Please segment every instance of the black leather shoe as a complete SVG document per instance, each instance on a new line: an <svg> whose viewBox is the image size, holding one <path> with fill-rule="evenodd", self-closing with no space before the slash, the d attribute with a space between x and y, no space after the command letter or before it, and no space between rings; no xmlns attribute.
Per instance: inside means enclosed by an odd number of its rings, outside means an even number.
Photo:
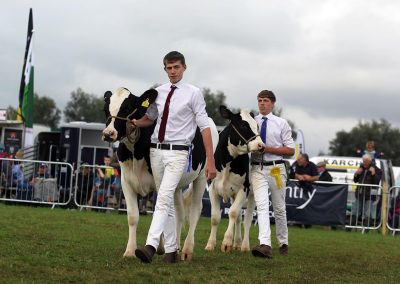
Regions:
<svg viewBox="0 0 400 284"><path fill-rule="evenodd" d="M178 263L180 261L178 252L176 251L170 253L166 253L163 259L163 262L166 263Z"/></svg>
<svg viewBox="0 0 400 284"><path fill-rule="evenodd" d="M270 246L262 244L263 245L259 245L254 248L253 248L252 252L253 256L258 257L268 258L272 258L272 250Z"/></svg>
<svg viewBox="0 0 400 284"><path fill-rule="evenodd" d="M144 246L146 247L136 249L135 252L135 256L141 260L142 262L149 263L152 261L152 258L155 253L156 249L153 246L149 245Z"/></svg>

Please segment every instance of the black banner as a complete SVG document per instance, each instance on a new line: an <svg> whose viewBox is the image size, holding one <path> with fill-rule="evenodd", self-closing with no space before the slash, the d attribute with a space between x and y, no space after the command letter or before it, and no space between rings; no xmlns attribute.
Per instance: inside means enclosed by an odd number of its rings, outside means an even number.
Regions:
<svg viewBox="0 0 400 284"><path fill-rule="evenodd" d="M306 190L301 187L298 182L288 181L286 189L286 205L288 220L306 224L321 225L345 225L346 221L346 211L348 186L340 184L313 184L309 190Z"/></svg>
<svg viewBox="0 0 400 284"><path fill-rule="evenodd" d="M288 181L286 188L286 198L287 218L288 222L293 222L316 225L345 225L346 221L346 211L348 186L340 184L313 184L308 190L301 188L298 182ZM205 192L203 199L203 207L202 216L211 216L211 207L208 192ZM221 202L221 216L228 219L228 215L230 204ZM270 197L270 213L271 223L274 223L274 216ZM254 217L256 220L256 210L254 213ZM244 210L242 210L242 214L244 214Z"/></svg>

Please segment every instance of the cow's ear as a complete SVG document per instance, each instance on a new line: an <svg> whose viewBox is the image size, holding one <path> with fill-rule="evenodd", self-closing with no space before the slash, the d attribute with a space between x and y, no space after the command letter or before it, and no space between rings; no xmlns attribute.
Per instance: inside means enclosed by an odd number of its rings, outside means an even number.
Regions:
<svg viewBox="0 0 400 284"><path fill-rule="evenodd" d="M253 119L255 116L253 112L250 112L250 115Z"/></svg>
<svg viewBox="0 0 400 284"><path fill-rule="evenodd" d="M111 96L112 96L112 92L110 91L106 91L104 94L104 101L109 101Z"/></svg>
<svg viewBox="0 0 400 284"><path fill-rule="evenodd" d="M222 105L221 105L219 109L220 109L220 113L223 118L228 119L230 120L233 114L232 113L226 106Z"/></svg>
<svg viewBox="0 0 400 284"><path fill-rule="evenodd" d="M157 90L153 89L149 89L143 93L139 99L139 105L142 107L147 108L154 102L158 95L158 94Z"/></svg>

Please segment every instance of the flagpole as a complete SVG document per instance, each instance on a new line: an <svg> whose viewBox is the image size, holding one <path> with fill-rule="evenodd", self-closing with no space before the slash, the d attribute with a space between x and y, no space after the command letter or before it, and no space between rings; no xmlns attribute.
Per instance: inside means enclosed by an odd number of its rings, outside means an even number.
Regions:
<svg viewBox="0 0 400 284"><path fill-rule="evenodd" d="M25 52L24 57L24 61L20 85L19 96L19 105L17 115L17 120L22 121L24 130L23 140L23 144L24 148L33 146L33 108L34 86L34 71L33 48L33 36L34 32L33 25L33 15L32 8L30 8L27 35Z"/></svg>

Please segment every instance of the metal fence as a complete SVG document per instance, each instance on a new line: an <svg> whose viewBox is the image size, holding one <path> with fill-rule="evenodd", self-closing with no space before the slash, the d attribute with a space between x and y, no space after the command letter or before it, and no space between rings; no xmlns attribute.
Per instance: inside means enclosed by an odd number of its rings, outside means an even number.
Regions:
<svg viewBox="0 0 400 284"><path fill-rule="evenodd" d="M348 194L346 216L347 216L346 227L348 229L361 229L363 233L366 230L376 230L380 228L382 224L381 218L382 198L382 194L383 190L381 185L366 184L348 183Z"/></svg>
<svg viewBox="0 0 400 284"><path fill-rule="evenodd" d="M394 186L388 189L388 199L387 214L388 218L387 225L388 229L391 230L393 235L397 234L395 233L400 233L400 186Z"/></svg>
<svg viewBox="0 0 400 284"><path fill-rule="evenodd" d="M90 210L126 211L126 205L121 184L120 172L112 167L82 164L74 173L72 164L67 163L43 161L0 158L0 200L16 202L54 205L69 206ZM340 183L348 185L348 194L346 215L347 219L345 227L349 229L376 230L381 227L382 199L382 186L378 185L349 183ZM400 187L396 186L389 189L387 203L387 226L394 234L400 231L399 217L400 213ZM153 210L155 202L155 194L149 197L139 198L139 212L144 213Z"/></svg>
<svg viewBox="0 0 400 284"><path fill-rule="evenodd" d="M33 160L0 158L0 200L27 203L58 205L65 205L69 203L71 199L68 189L72 187L73 172L73 168L71 164L58 162L53 162Z"/></svg>
<svg viewBox="0 0 400 284"><path fill-rule="evenodd" d="M85 208L89 210L93 209L100 210L98 209L115 210L126 210L126 205L122 190L120 174L118 170L112 167L83 164L79 167L75 173L74 186L74 201L77 206L81 208Z"/></svg>

